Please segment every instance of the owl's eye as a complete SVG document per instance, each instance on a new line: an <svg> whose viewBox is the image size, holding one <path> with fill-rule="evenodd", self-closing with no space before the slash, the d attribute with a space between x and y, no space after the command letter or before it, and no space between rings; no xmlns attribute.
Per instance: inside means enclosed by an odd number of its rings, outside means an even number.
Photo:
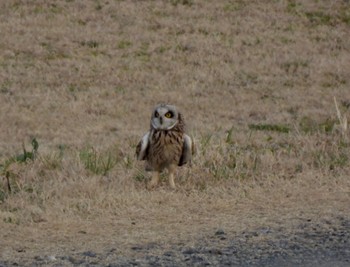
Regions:
<svg viewBox="0 0 350 267"><path fill-rule="evenodd" d="M156 111L154 115L155 117L159 117L159 113Z"/></svg>
<svg viewBox="0 0 350 267"><path fill-rule="evenodd" d="M166 118L172 118L173 116L174 115L170 112L167 112L165 115Z"/></svg>

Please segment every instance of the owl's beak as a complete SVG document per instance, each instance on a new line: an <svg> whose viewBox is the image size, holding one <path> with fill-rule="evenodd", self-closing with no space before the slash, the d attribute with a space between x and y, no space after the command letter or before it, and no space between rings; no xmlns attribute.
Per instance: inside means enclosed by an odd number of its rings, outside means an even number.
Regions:
<svg viewBox="0 0 350 267"><path fill-rule="evenodd" d="M163 124L163 118L161 117L159 118L160 124Z"/></svg>

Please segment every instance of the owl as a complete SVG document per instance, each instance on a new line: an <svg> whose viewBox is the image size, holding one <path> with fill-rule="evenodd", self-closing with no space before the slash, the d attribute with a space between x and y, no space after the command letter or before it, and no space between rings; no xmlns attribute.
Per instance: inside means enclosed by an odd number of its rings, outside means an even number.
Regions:
<svg viewBox="0 0 350 267"><path fill-rule="evenodd" d="M184 133L185 127L185 123L182 115L174 105L160 104L154 108L151 116L150 129L141 139L136 148L137 160L146 160L146 171L153 171L152 178L148 186L151 188L156 186L159 181L159 174L167 168L169 175L169 183L171 188L175 188L174 173L177 166L182 166L185 164L190 162L193 154L194 154L194 144L192 138Z"/></svg>

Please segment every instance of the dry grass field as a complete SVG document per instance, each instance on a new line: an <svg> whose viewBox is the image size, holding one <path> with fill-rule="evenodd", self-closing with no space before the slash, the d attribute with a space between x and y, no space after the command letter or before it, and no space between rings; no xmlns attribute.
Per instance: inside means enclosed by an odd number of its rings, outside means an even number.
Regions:
<svg viewBox="0 0 350 267"><path fill-rule="evenodd" d="M258 1L238 0L226 1L166 0L160 1L84 0L48 1L15 0L0 2L0 228L0 260L17 260L24 265L38 255L59 255L70 251L101 250L114 246L120 254L130 253L130 247L136 244L158 242L164 244L182 242L189 244L218 228L233 233L260 226L275 226L292 227L301 217L314 220L331 219L339 215L350 218L350 136L343 120L350 117L350 3L344 0L282 0ZM198 149L191 167L180 168L177 173L178 190L172 191L165 181L153 191L145 189L149 174L143 171L143 163L135 160L135 145L148 128L152 108L161 101L179 106L187 122L188 133L195 139Z"/></svg>

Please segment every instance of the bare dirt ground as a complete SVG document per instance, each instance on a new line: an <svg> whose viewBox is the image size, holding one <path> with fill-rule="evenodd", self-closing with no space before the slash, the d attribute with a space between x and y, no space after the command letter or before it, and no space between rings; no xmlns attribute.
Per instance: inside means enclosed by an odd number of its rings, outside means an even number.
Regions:
<svg viewBox="0 0 350 267"><path fill-rule="evenodd" d="M346 0L308 1L205 1L183 0L155 1L87 1L77 0L55 1L16 1L0 2L0 266L204 266L349 266L350 250L350 139L346 120L349 116L350 98L350 4ZM198 149L192 165L179 169L177 175L177 190L170 190L164 174L162 185L151 191L145 189L149 174L143 171L143 164L136 161L134 153L137 142L149 127L150 111L160 101L177 105L185 117L188 132L195 140Z"/></svg>

